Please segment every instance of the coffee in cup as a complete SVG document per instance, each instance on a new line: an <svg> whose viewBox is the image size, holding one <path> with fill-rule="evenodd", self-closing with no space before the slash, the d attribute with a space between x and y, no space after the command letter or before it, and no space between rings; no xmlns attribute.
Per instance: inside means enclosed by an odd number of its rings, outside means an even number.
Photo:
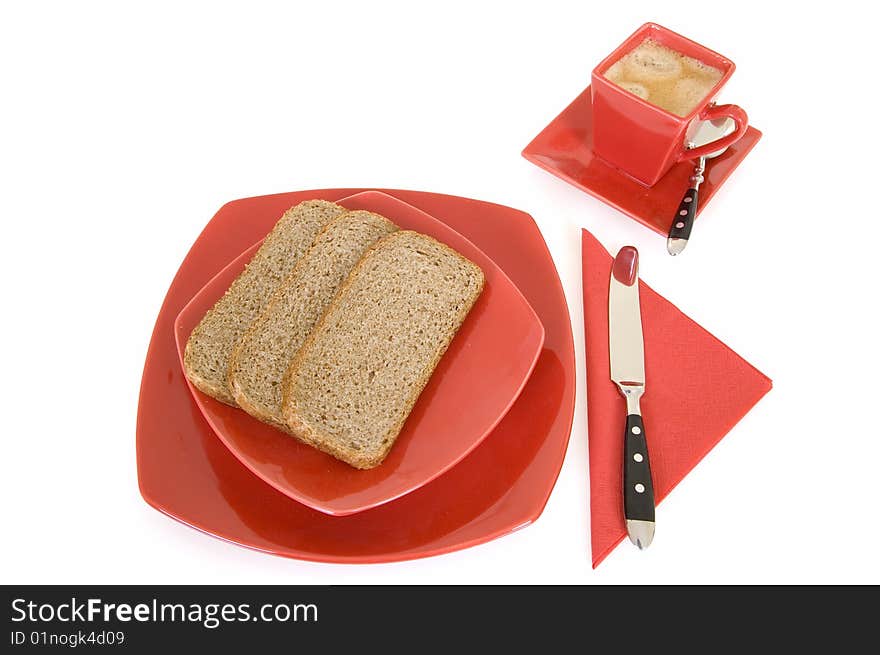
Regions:
<svg viewBox="0 0 880 655"><path fill-rule="evenodd" d="M686 116L706 98L722 77L722 70L676 51L648 37L635 48L616 61L605 71L604 76L615 84L654 105L679 116Z"/></svg>

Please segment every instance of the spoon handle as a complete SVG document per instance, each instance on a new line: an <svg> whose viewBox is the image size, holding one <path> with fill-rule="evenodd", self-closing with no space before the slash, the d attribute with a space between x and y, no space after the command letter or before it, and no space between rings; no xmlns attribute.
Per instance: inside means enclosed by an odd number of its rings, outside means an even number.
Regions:
<svg viewBox="0 0 880 655"><path fill-rule="evenodd" d="M705 166L705 159L701 158L691 179L691 185L684 195L673 218L668 235L667 244L667 249L670 255L678 255L683 251L689 239L698 208L699 187L703 180L703 173Z"/></svg>

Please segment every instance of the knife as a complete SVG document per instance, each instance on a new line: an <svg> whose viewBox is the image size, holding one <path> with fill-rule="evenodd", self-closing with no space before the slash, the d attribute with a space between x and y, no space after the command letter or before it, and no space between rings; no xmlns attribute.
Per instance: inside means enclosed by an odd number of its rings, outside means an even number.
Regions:
<svg viewBox="0 0 880 655"><path fill-rule="evenodd" d="M649 546L654 536L655 524L654 494L644 425L638 403L645 390L644 348L639 298L638 252L633 246L624 246L618 253L613 263L609 292L609 342L611 379L616 384L626 400L627 414L624 441L623 485L624 511L628 536L640 550Z"/></svg>

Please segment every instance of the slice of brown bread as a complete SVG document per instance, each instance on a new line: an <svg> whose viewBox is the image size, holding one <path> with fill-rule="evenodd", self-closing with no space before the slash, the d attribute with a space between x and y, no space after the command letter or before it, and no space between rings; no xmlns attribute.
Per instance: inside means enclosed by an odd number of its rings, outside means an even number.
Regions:
<svg viewBox="0 0 880 655"><path fill-rule="evenodd" d="M189 337L184 354L184 366L187 377L197 388L216 399L231 405L236 405L227 384L227 367L234 347L266 304L275 290L288 275L322 229L331 221L348 210L334 203L321 200L311 200L300 203L285 212L246 267L216 304L205 315Z"/></svg>
<svg viewBox="0 0 880 655"><path fill-rule="evenodd" d="M450 248L425 235L410 231L399 231L381 240L357 265L302 348L293 359L284 380L282 414L291 432L306 442L359 469L373 468L382 462L392 446L417 399L482 289L485 277L479 267Z"/></svg>
<svg viewBox="0 0 880 655"><path fill-rule="evenodd" d="M397 226L380 215L368 211L358 210L341 215L326 227L272 297L270 302L236 347L230 359L228 374L228 385L238 405L253 416L282 429L288 429L281 416L282 381L293 357L300 348L343 283L365 252L383 237L397 230Z"/></svg>

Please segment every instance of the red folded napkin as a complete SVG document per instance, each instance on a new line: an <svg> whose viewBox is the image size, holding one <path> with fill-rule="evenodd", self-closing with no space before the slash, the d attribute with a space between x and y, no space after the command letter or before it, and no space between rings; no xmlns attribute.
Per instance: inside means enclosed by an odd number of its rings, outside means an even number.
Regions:
<svg viewBox="0 0 880 655"><path fill-rule="evenodd" d="M640 404L645 422L656 501L661 502L685 476L757 402L773 385L769 379L640 280L640 298L645 350L646 392ZM593 235L583 229L582 242L582 262L587 380L588 431L590 467L592 543L592 564L594 569L626 535L622 504L623 434L625 419L625 402L610 377L608 342L608 311L609 277L613 259Z"/></svg>

